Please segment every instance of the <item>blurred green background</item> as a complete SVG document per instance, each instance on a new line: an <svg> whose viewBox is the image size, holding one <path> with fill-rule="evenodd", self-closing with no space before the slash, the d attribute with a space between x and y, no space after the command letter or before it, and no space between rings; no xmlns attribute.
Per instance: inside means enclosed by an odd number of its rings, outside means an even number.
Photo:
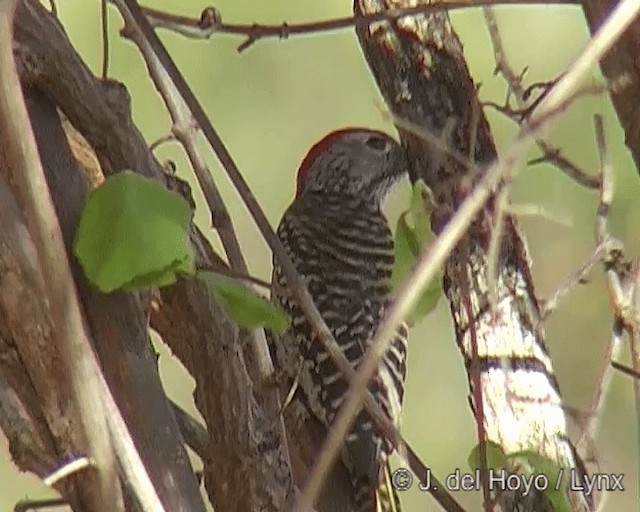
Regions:
<svg viewBox="0 0 640 512"><path fill-rule="evenodd" d="M160 35L216 126L274 226L293 197L295 169L309 146L329 130L346 125L364 125L396 133L383 114L382 102L351 29L322 35L262 41L243 54L236 53L240 38L220 34L207 41L193 41L163 31ZM475 443L475 429L467 401L467 382L461 358L456 347L448 308L443 300L435 312L411 332L408 388L402 432L440 479L457 468L467 469L467 456ZM521 169L512 197L514 204L538 204L562 223L539 217L522 217L521 225L529 242L538 296L545 297L588 256L593 247L593 221L598 199L550 166L542 165ZM613 319L599 267L588 284L574 291L547 323L548 344L567 406L586 411L595 387ZM589 97L574 105L550 137L567 156L594 173L597 168L592 116L598 112L604 116L609 147L616 174L616 191L611 217L613 232L625 242L628 256L637 256L640 251L640 180L623 145L623 136L607 97ZM498 9L498 19L509 58L517 71L528 65L528 82L554 79L572 61L589 36L579 7L536 6ZM609 512L636 510L638 501L637 432L631 383L627 377L615 375L594 451L603 472L625 473L625 493L612 493L603 509ZM169 133L170 121L135 48L117 35L122 22L115 9L109 7L111 55L110 76L125 83L131 95L135 121L150 143ZM350 0L319 2L285 0L218 0L216 4L226 22L292 23L350 15ZM503 80L493 75L494 59L481 10L453 13L453 23L465 46L465 54L483 99L502 102L506 91ZM84 0L58 0L59 15L73 43L97 74L101 65L99 4ZM213 174L227 202L253 273L265 280L270 277L270 253L213 155L202 145ZM52 496L35 477L19 473L11 463L4 438L0 437L0 511L11 510L18 499ZM191 379L159 342L162 374L168 394L193 412ZM515 125L487 109L499 148L504 150L515 135ZM154 1L154 7L197 17L205 4L190 0L174 1ZM439 510L429 496L412 490L402 495L407 512ZM174 159L182 176L191 178L186 160L176 144L164 144L156 151L161 159ZM408 196L408 184L400 185L389 204L389 215L394 223ZM457 492L457 499L471 511L480 510L478 494ZM208 224L201 195L197 192L199 224L219 246ZM599 70L593 70L592 80L600 80ZM623 360L628 361L626 345Z"/></svg>

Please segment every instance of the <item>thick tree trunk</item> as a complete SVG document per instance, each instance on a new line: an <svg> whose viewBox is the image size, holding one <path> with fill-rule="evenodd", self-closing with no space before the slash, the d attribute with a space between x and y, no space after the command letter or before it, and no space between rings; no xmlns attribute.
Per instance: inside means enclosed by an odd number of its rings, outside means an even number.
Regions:
<svg viewBox="0 0 640 512"><path fill-rule="evenodd" d="M538 319L539 310L531 278L526 248L515 219L506 214L498 253L495 286L496 308L491 310L489 278L489 246L496 224L494 204L498 193L497 189L451 255L445 269L444 287L454 320L457 342L463 355L469 378L472 408L476 419L482 418L481 433L508 454L530 450L565 468L583 468L567 436L566 420L558 387ZM435 203L432 223L436 232L440 231L482 175L481 169L496 158L495 145L464 58L461 44L450 23L447 13L443 12L358 27L357 31L364 53L389 109L396 118L401 141L407 153L411 180L423 179L433 192ZM503 511L553 512L545 495L535 491L527 497L506 492L495 497ZM417 5L419 0L354 0L357 15ZM570 493L575 510L587 510L589 506L583 495Z"/></svg>

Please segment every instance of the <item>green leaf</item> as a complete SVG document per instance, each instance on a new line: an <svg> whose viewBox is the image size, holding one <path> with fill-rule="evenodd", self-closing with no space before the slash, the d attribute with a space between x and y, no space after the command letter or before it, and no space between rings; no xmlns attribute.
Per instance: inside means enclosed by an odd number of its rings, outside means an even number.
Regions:
<svg viewBox="0 0 640 512"><path fill-rule="evenodd" d="M501 446L491 441L487 441L485 444L486 456L486 468L496 470L502 468L508 468L508 460ZM480 461L480 446L478 443L472 450L468 458L469 467L473 470L480 469L481 466Z"/></svg>
<svg viewBox="0 0 640 512"><path fill-rule="evenodd" d="M418 254L420 250L420 246L413 231L407 221L408 212L405 212L400 215L396 228L394 250L394 265L391 278L393 290L397 290L408 277L412 271Z"/></svg>
<svg viewBox="0 0 640 512"><path fill-rule="evenodd" d="M249 329L260 327L265 327L278 334L283 334L290 324L290 319L278 306L235 281L222 275L209 272L199 272L198 275L202 278L217 301L240 326Z"/></svg>
<svg viewBox="0 0 640 512"><path fill-rule="evenodd" d="M119 289L132 290L153 285L164 286L175 282L178 274L194 275L195 267L189 239L189 226L191 218L191 209L184 199L155 182L130 171L125 171L110 177L101 185L89 194L76 232L73 249L87 277L97 288L106 293Z"/></svg>
<svg viewBox="0 0 640 512"><path fill-rule="evenodd" d="M428 190L422 181L418 181L414 186L409 209L400 215L396 228L394 251L394 264L391 281L393 290L397 292L405 280L409 278L421 254L422 248L435 237L431 229L427 206ZM434 309L442 293L442 274L438 273L425 290L406 319L408 325L413 325L423 318Z"/></svg>
<svg viewBox="0 0 640 512"><path fill-rule="evenodd" d="M422 246L426 245L432 241L435 235L431 229L430 216L431 210L430 191L423 180L418 180L413 186L410 204L410 212L416 237Z"/></svg>
<svg viewBox="0 0 640 512"><path fill-rule="evenodd" d="M528 450L524 451L511 453L508 457L513 467L526 476L534 476L543 474L548 481L548 485L544 492L545 495L549 500L553 507L554 512L571 512L572 510L567 493L567 479L569 476L570 470L566 468L560 468L557 463L537 453Z"/></svg>

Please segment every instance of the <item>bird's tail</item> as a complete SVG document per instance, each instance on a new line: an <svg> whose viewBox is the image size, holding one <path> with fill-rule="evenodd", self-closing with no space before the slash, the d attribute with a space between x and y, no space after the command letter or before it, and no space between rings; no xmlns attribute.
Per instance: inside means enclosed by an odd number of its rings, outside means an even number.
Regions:
<svg viewBox="0 0 640 512"><path fill-rule="evenodd" d="M390 465L387 460L384 465L380 482L378 486L375 490L376 500L376 512L401 512L401 507L397 491L393 485Z"/></svg>

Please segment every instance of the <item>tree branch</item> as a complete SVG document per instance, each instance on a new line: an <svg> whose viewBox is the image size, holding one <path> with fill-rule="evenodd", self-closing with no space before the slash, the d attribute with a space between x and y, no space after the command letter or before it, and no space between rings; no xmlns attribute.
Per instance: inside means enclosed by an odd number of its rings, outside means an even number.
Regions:
<svg viewBox="0 0 640 512"><path fill-rule="evenodd" d="M619 43L602 57L600 64L601 69L605 77L611 81L616 81L625 76L627 85L611 91L611 98L621 125L625 133L625 142L630 151L639 173L640 173L640 103L638 99L640 95L640 67L638 63L640 58L640 20L635 19L621 36ZM616 0L582 0L583 9L591 32L595 33L616 4ZM630 9L629 18L633 16Z"/></svg>
<svg viewBox="0 0 640 512"><path fill-rule="evenodd" d="M102 294L89 283L76 259L71 256L71 266L96 351L106 378L130 429L139 453L167 510L186 508L196 511L205 509L177 425L171 413L157 369L156 357L152 352L143 297L119 292ZM89 189L84 176L74 160L54 104L34 87L24 87L29 112L49 188L60 224L68 254L72 255L73 241Z"/></svg>
<svg viewBox="0 0 640 512"><path fill-rule="evenodd" d="M223 22L220 13L214 8L208 7L203 10L199 18L191 18L150 8L142 8L153 28L165 28L189 38L201 39L208 38L215 34L225 34L245 36L245 41L238 46L238 52L244 51L260 40L270 38L287 39L293 36L321 33L349 28L357 25L369 25L382 21L399 19L403 17L452 10L467 9L485 5L520 5L543 4L548 5L577 4L580 0L462 0L447 0L438 3L399 8L377 13L371 13L357 18L353 16L307 23L291 24L284 22L280 25L248 24L231 24Z"/></svg>
<svg viewBox="0 0 640 512"><path fill-rule="evenodd" d="M510 65L503 45L494 11L491 7L485 7L483 11L488 28L494 52L496 63L496 72L502 74L516 100L517 105L521 109L525 108L527 101L527 91L522 84L522 77L516 74ZM578 183L589 188L597 189L599 185L598 179L591 176L561 154L559 149L542 139L537 139L536 143L542 152L544 157L528 162L532 165L545 162L551 163ZM520 125L523 119L518 119Z"/></svg>
<svg viewBox="0 0 640 512"><path fill-rule="evenodd" d="M51 337L65 366L75 410L82 427L82 432L97 469L96 479L89 500L96 509L103 505L109 511L116 512L124 508L119 482L115 457L109 436L103 400L104 396L97 375L101 372L90 345L56 215L48 190L15 68L12 49L12 27L17 1L1 0L0 5L0 66L4 75L0 85L0 120L10 171L24 209L30 233L33 238L42 270L45 291L52 317L57 320Z"/></svg>
<svg viewBox="0 0 640 512"><path fill-rule="evenodd" d="M205 287L196 280L180 280L176 285L162 291L161 309L152 311L153 325L183 362L196 381L196 402L211 432L216 433L211 442L212 457L204 458L206 479L217 511L235 510L246 512L256 503L256 491L263 488L274 489L288 485L279 468L278 445L272 446L273 427L257 401L237 339L237 330L217 304L212 302ZM168 175L152 154L130 117L129 99L122 85L112 81L102 82L94 77L72 47L57 21L36 1L21 2L16 32L16 52L23 82L44 91L66 115L95 151L103 171L107 176L127 168L157 180L180 193L186 187L176 178ZM208 242L194 226L191 236L198 265L213 267L216 262ZM269 503L272 495L261 497ZM272 509L280 509L277 502Z"/></svg>

